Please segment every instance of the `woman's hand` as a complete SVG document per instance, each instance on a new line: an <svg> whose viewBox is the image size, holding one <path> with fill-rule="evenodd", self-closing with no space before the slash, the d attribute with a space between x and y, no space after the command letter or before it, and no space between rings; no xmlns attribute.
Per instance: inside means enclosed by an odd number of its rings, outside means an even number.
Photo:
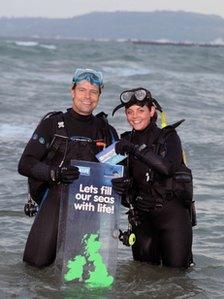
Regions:
<svg viewBox="0 0 224 299"><path fill-rule="evenodd" d="M127 140L123 139L122 139L116 143L115 146L115 150L117 154L125 155L126 154L130 153L134 153L136 148L134 144Z"/></svg>

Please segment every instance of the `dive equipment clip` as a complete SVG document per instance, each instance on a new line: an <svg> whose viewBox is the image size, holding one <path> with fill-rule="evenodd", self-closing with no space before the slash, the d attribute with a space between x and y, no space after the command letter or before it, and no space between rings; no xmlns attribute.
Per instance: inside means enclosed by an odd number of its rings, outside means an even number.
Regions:
<svg viewBox="0 0 224 299"><path fill-rule="evenodd" d="M24 206L24 211L25 215L30 216L28 217L32 217L35 216L38 212L38 206L35 202L31 197L29 194L28 197L29 195L27 203Z"/></svg>

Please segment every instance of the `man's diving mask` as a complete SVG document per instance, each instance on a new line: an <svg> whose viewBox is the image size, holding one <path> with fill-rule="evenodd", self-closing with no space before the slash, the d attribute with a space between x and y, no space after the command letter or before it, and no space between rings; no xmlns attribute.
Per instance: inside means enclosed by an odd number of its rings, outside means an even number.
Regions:
<svg viewBox="0 0 224 299"><path fill-rule="evenodd" d="M101 72L99 71L94 71L96 70L86 68L86 69L81 68L77 68L75 72L74 76L72 80L73 84L76 84L84 80L88 81L92 84L99 86L101 88L103 88L103 76Z"/></svg>

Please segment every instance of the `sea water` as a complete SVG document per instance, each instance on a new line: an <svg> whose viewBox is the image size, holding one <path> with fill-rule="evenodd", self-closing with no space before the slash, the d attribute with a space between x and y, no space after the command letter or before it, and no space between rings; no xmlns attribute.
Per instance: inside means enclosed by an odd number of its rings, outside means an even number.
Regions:
<svg viewBox="0 0 224 299"><path fill-rule="evenodd" d="M146 298L224 298L224 158L224 124L223 120L224 108L224 47L202 47L162 45L140 45L129 42L105 41L34 40L0 39L0 46L0 178L0 298ZM130 248L119 245L117 280L111 289L87 290L83 285L61 288L55 278L53 266L40 270L25 265L21 260L27 236L34 219L24 215L23 208L27 195L26 179L17 173L18 161L27 142L42 116L49 111L65 110L71 106L70 90L72 77L76 67L87 67L102 70L104 77L105 85L97 112L103 111L108 114L109 121L115 126L119 133L129 129L122 109L116 112L115 117L111 116L112 109L119 104L119 95L122 90L141 86L149 89L167 113L168 124L183 119L187 120L177 129L194 175L194 199L196 203L198 224L194 229L194 242L193 247L195 266L187 271L167 269L133 261ZM121 228L127 228L126 209L122 207Z"/></svg>

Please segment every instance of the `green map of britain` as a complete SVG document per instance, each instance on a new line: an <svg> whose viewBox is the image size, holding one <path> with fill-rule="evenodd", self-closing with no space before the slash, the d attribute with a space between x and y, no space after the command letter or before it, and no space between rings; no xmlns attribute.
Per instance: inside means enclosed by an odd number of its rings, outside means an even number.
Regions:
<svg viewBox="0 0 224 299"><path fill-rule="evenodd" d="M82 243L84 246L84 255L79 255L75 256L72 260L69 260L67 265L68 271L64 276L65 281L83 280L84 266L88 263L92 263L94 267L94 271L89 271L89 275L85 282L90 288L108 287L113 284L114 279L110 274L109 276L106 266L103 261L102 257L99 252L99 250L101 247L101 242L99 242L99 238L98 234L85 234Z"/></svg>

